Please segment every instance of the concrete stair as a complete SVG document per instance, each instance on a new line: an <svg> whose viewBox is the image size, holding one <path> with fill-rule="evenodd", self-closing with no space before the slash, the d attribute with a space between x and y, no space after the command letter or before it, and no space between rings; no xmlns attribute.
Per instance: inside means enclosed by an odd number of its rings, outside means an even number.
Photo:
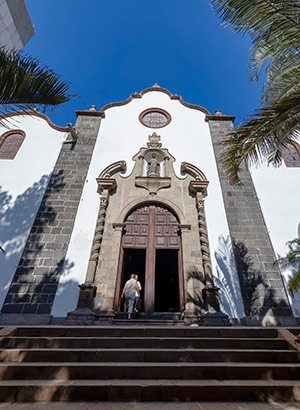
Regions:
<svg viewBox="0 0 300 410"><path fill-rule="evenodd" d="M288 337L283 338L282 333L273 328L253 328L231 327L215 328L170 326L166 327L155 326L154 327L128 326L80 327L63 326L3 328L0 332L0 400L9 402L44 401L189 401L193 400L202 401L300 401L300 372L299 349L293 344L294 336L285 330ZM300 331L293 328L294 334Z"/></svg>

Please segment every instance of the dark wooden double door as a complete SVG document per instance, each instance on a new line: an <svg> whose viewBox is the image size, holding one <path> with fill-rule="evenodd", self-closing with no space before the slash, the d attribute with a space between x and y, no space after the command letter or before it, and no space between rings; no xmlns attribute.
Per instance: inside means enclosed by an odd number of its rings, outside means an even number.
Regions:
<svg viewBox="0 0 300 410"><path fill-rule="evenodd" d="M120 293L124 285L129 278L131 273L137 274L143 288L142 295L142 309L148 316L155 312L177 312L182 310L183 306L183 284L181 254L181 240L178 221L175 215L168 209L164 207L156 205L145 205L137 208L128 216L125 222L125 227L121 242L121 247L118 272L118 285L116 291L116 307L120 308Z"/></svg>

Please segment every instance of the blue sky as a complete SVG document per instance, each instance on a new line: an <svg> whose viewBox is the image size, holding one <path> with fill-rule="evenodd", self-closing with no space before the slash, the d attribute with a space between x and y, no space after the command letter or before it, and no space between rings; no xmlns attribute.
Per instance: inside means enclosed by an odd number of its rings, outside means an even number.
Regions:
<svg viewBox="0 0 300 410"><path fill-rule="evenodd" d="M37 57L56 71L63 79L72 83L72 92L80 96L62 107L58 112L49 114L53 122L63 126L70 122L74 124L76 120L74 109L88 109L94 104L98 110L107 103L127 99L130 94L151 86L156 83L174 93L181 95L185 101L203 106L213 113L219 108L224 114L236 115L236 124L242 121L251 111L259 106L260 88L258 84L249 82L248 56L250 44L248 39L221 26L219 19L213 13L206 0L126 0L41 0L26 0L27 7L36 32L23 51Z"/></svg>

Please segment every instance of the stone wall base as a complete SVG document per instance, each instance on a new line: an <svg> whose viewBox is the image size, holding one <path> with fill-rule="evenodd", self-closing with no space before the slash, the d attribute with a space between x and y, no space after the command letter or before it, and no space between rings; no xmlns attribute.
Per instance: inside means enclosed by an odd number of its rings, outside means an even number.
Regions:
<svg viewBox="0 0 300 410"><path fill-rule="evenodd" d="M77 308L75 311L68 313L67 317L65 318L64 325L108 325L112 324L112 321L115 315L114 311L97 312L89 308Z"/></svg>
<svg viewBox="0 0 300 410"><path fill-rule="evenodd" d="M209 313L209 312L199 317L199 325L202 326L230 326L232 325L227 315L220 312L214 313Z"/></svg>
<svg viewBox="0 0 300 410"><path fill-rule="evenodd" d="M113 312L108 312L106 313L100 314L96 317L91 317L88 315L78 315L71 317L55 317L45 314L33 315L35 314L0 314L0 326L14 325L21 326L63 326L81 325L108 326L112 325L112 320L114 316ZM218 327L222 326L247 327L300 327L300 318L286 317L276 317L276 320L268 321L264 318L253 318L249 317L241 318L229 318L225 321L221 318L206 318L203 320L196 315L189 315L189 317L184 317L184 326L214 326Z"/></svg>
<svg viewBox="0 0 300 410"><path fill-rule="evenodd" d="M50 325L52 320L52 316L47 314L0 314L0 325L12 325L29 326L34 325L32 326L39 325Z"/></svg>
<svg viewBox="0 0 300 410"><path fill-rule="evenodd" d="M266 316L257 318L246 316L247 317L243 318L241 324L244 326L249 326L270 327L288 327L299 326L300 324L300 318L296 318L288 316Z"/></svg>

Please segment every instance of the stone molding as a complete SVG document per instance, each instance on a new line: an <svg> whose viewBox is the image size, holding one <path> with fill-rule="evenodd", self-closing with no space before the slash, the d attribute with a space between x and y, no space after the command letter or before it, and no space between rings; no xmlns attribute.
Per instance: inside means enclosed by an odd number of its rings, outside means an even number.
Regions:
<svg viewBox="0 0 300 410"><path fill-rule="evenodd" d="M111 164L104 169L99 175L98 179L110 178L113 175L119 172L126 171L126 162L124 161L118 161L116 162Z"/></svg>
<svg viewBox="0 0 300 410"><path fill-rule="evenodd" d="M138 93L131 94L128 99L118 102L110 103L104 106L98 111L92 111L88 110L80 111L75 111L77 115L86 115L90 116L94 115L94 116L98 115L104 118L105 116L105 111L108 109L125 105L131 102L135 98L142 98L145 94L149 92L156 91L163 92L169 96L171 100L178 100L183 106L200 111L209 117L210 115L209 111L205 108L201 106L195 104L191 104L184 101L181 96L176 94L174 95L168 90L159 86L158 84L154 84L153 86L145 89Z"/></svg>
<svg viewBox="0 0 300 410"><path fill-rule="evenodd" d="M8 118L15 116L27 116L25 115L31 116L35 116L39 117L43 119L47 122L50 127L58 131L66 132L70 132L69 126L65 127L63 127L56 125L51 121L49 117L44 114L39 112L36 110L26 110L22 111L14 111L0 115L0 120Z"/></svg>
<svg viewBox="0 0 300 410"><path fill-rule="evenodd" d="M152 195L156 195L159 190L162 189L170 188L171 186L171 178L169 177L148 177L136 176L135 179L135 185L138 187L148 190L149 194Z"/></svg>
<svg viewBox="0 0 300 410"><path fill-rule="evenodd" d="M23 143L26 136L26 133L22 130L18 129L14 129L5 132L1 135L0 136L0 159L9 160L13 160L16 156L20 148ZM22 138L13 138L11 142L10 141L8 145L9 147L9 151L7 150L2 151L2 147L5 143L6 139L13 135L17 135Z"/></svg>
<svg viewBox="0 0 300 410"><path fill-rule="evenodd" d="M152 129L154 128L158 128L156 129L162 128L166 126L171 122L172 118L170 114L165 110L160 108L154 107L156 108L149 108L141 112L139 116L139 120L142 125ZM162 114L167 117L167 121L165 124L158 127L153 127L148 125L143 122L143 119L146 114L150 113L153 112L157 112Z"/></svg>
<svg viewBox="0 0 300 410"><path fill-rule="evenodd" d="M181 171L182 174L188 174L194 178L195 178L196 181L203 181L208 183L205 175L199 168L192 164L186 162L182 162L180 171Z"/></svg>
<svg viewBox="0 0 300 410"><path fill-rule="evenodd" d="M172 209L172 211L175 215L177 217L178 221L185 225L188 225L188 222L186 220L182 211L175 203L171 201L161 197L158 194L155 198L147 196L143 196L139 198L132 201L124 207L119 215L118 219L119 221L123 221L126 219L127 215L131 213L133 209L140 205L147 204L155 204L165 206L168 208Z"/></svg>

